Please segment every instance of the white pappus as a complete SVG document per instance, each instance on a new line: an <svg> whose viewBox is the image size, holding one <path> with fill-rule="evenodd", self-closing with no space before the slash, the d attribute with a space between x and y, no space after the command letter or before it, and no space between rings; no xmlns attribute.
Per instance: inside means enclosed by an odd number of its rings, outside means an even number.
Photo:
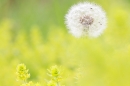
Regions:
<svg viewBox="0 0 130 86"><path fill-rule="evenodd" d="M75 5L71 7L65 17L65 22L68 29L70 33L76 37L85 37L83 36L95 37L99 36L104 30L106 27L107 22L106 15L102 8L99 6L95 4L86 2L82 2L84 3L80 3Z"/></svg>

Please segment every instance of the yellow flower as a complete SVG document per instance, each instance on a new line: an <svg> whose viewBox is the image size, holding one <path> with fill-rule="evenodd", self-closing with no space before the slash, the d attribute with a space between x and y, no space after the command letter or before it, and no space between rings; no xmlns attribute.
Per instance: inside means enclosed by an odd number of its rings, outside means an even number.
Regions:
<svg viewBox="0 0 130 86"><path fill-rule="evenodd" d="M19 64L16 69L17 70L16 75L17 75L17 79L20 80L26 81L30 76L31 75L27 72L29 71L27 70L25 65L23 64Z"/></svg>
<svg viewBox="0 0 130 86"><path fill-rule="evenodd" d="M22 84L21 86L42 86L38 83L34 84L31 80L30 82Z"/></svg>
<svg viewBox="0 0 130 86"><path fill-rule="evenodd" d="M48 86L57 86L56 82L55 82L52 80L48 82L47 85Z"/></svg>
<svg viewBox="0 0 130 86"><path fill-rule="evenodd" d="M57 66L57 65L53 66L52 66L49 71L49 68L48 70L51 76L56 77L58 77L60 75L60 71Z"/></svg>

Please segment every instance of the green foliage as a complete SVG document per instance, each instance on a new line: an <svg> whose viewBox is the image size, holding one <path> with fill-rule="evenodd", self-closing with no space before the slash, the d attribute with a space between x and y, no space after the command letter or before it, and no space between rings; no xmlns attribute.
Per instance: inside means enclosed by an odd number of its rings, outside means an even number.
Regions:
<svg viewBox="0 0 130 86"><path fill-rule="evenodd" d="M108 18L108 27L103 34L99 37L95 39L87 38L83 38L77 39L72 36L68 33L66 33L66 29L64 25L64 16L66 12L70 6L77 2L75 0L71 0L67 1L67 0L56 1L48 0L26 0L22 1L18 0L0 0L1 9L0 16L0 68L1 66L0 73L0 86L20 86L23 82L17 81L15 74L16 72L16 66L21 63L25 63L30 72L31 76L27 81L33 81L22 85L28 85L32 83L35 85L36 82L39 82L43 86L47 84L46 80L50 80L50 83L52 83L50 76L47 76L47 68L53 65L62 66L63 71L61 85L70 86L129 86L130 84L130 53L130 23L130 18L129 3L126 3L125 0L113 1L115 0L96 0L95 2L99 4L103 7L107 14ZM60 72L56 72L56 75L61 74L61 70ZM16 2L11 4L7 1Z"/></svg>
<svg viewBox="0 0 130 86"><path fill-rule="evenodd" d="M22 85L19 86L42 86L38 83L35 84L31 81L27 83L23 83Z"/></svg>
<svg viewBox="0 0 130 86"><path fill-rule="evenodd" d="M60 72L56 64L55 66L53 66L49 69L48 70L50 76L54 77L58 78L56 77L60 77Z"/></svg>
<svg viewBox="0 0 130 86"><path fill-rule="evenodd" d="M20 65L17 65L16 72L17 80L19 80L23 81L23 84L19 86L42 86L38 83L35 84L31 81L27 82L27 79L30 78L30 73L29 75L27 68L26 70L26 65L22 64L18 64Z"/></svg>
<svg viewBox="0 0 130 86"><path fill-rule="evenodd" d="M27 72L29 71L27 70L25 65L23 64L19 64L16 69L18 70L16 71L17 77L18 80L26 81L30 76L31 75Z"/></svg>
<svg viewBox="0 0 130 86"><path fill-rule="evenodd" d="M49 76L51 76L51 80L49 81L47 85L50 86L61 86L59 82L60 82L61 78L61 74L60 70L57 65L53 66L49 69L48 68Z"/></svg>
<svg viewBox="0 0 130 86"><path fill-rule="evenodd" d="M48 82L47 86L57 86L56 82L52 80Z"/></svg>
<svg viewBox="0 0 130 86"><path fill-rule="evenodd" d="M16 70L17 81L18 80L24 81L23 82L23 84L19 86L42 86L38 83L35 84L31 81L27 82L27 80L30 76L30 73L29 75L27 68L26 70L26 65L22 64L18 64ZM56 66L52 66L49 70L48 68L49 76L51 76L51 80L47 82L47 86L61 86L59 82L60 82L61 78L61 76L59 75L61 75L58 67L55 65Z"/></svg>

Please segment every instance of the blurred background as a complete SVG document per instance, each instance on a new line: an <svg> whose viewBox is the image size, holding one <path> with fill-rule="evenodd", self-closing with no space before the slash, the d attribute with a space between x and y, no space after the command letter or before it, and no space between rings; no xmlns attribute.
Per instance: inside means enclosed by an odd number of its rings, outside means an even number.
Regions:
<svg viewBox="0 0 130 86"><path fill-rule="evenodd" d="M102 6L102 7L106 12L108 19L108 26L102 35L97 38L80 38L78 39L69 34L66 27L64 23L64 17L70 7L75 4L84 0L0 0L0 86L20 86L21 82L16 81L16 66L20 63L24 63L27 67L31 75L30 81L31 80L35 82L41 82L42 86L46 86L46 82L45 79L50 79L47 75L47 70L50 66L55 65L61 66L61 68L63 71L62 76L63 80L60 82L66 86L130 86L130 0L89 0L89 2L93 2L98 4Z"/></svg>

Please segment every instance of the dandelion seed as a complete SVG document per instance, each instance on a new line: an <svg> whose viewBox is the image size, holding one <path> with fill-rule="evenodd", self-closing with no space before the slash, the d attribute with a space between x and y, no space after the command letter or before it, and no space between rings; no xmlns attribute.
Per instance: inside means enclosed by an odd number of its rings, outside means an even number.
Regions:
<svg viewBox="0 0 130 86"><path fill-rule="evenodd" d="M76 37L84 37L82 36L96 37L100 35L104 30L106 27L107 20L106 17L105 13L100 6L90 3L86 2L82 3L80 3L76 5L72 6L68 12L65 17L66 21L65 22L70 33L74 35Z"/></svg>

